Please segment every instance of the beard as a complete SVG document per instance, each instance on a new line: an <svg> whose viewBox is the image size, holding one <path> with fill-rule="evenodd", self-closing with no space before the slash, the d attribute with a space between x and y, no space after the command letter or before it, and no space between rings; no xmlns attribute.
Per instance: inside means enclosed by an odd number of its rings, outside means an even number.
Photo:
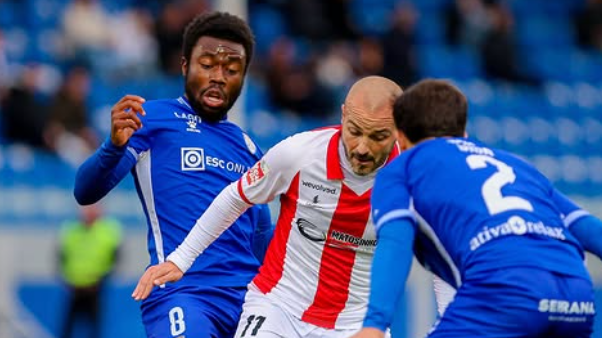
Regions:
<svg viewBox="0 0 602 338"><path fill-rule="evenodd" d="M195 112L201 119L203 122L216 123L224 119L238 98L242 90L242 85L238 88L230 93L230 95L225 95L226 105L220 108L209 107L203 104L202 99L205 92L213 87L210 86L199 91L195 91L192 85L188 80L188 75L185 78L185 93L190 105Z"/></svg>

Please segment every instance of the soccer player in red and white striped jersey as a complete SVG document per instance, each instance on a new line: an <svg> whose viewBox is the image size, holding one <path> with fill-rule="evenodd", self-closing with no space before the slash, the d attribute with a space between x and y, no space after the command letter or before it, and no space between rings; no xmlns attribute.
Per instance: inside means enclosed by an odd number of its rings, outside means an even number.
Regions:
<svg viewBox="0 0 602 338"><path fill-rule="evenodd" d="M149 268L142 277L134 293L138 297L145 298L155 285L178 280L199 255L245 210L255 204L268 202L280 195L281 208L274 235L258 274L249 286L242 314L235 337L270 338L274 337L301 338L326 337L331 338L346 337L360 329L367 307L371 265L376 242L375 232L370 214L370 196L376 171L398 154L392 111L392 105L396 97L401 94L401 88L393 82L382 77L372 76L360 80L352 86L342 106L342 125L297 134L282 141L267 152L265 156L238 181L223 190L198 221L183 243L168 257L165 263Z"/></svg>

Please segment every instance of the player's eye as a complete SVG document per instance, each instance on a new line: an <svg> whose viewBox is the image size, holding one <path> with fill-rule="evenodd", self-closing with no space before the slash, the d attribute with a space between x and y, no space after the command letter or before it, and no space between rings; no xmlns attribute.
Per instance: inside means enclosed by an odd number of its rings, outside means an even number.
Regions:
<svg viewBox="0 0 602 338"><path fill-rule="evenodd" d="M379 142L384 140L387 139L387 136L383 134L378 134L376 135L372 135L371 138L372 139Z"/></svg>
<svg viewBox="0 0 602 338"><path fill-rule="evenodd" d="M240 73L240 70L237 68L227 68L227 74L231 76L236 75Z"/></svg>

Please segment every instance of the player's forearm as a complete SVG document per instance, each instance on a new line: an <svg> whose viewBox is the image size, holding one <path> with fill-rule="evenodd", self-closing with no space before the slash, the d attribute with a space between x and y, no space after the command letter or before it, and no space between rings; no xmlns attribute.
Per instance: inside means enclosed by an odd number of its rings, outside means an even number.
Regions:
<svg viewBox="0 0 602 338"><path fill-rule="evenodd" d="M197 257L225 231L237 220L239 216L247 210L250 206L241 199L237 191L236 182L224 189L214 200L209 207L198 220L183 242L179 245L177 249L168 256L167 260L173 262L182 272L186 272L194 262Z"/></svg>
<svg viewBox="0 0 602 338"><path fill-rule="evenodd" d="M129 171L133 165L125 156L126 148L113 146L108 139L102 145L96 152L81 165L77 172L75 182L74 195L78 203L82 205L92 204L96 202L106 195L110 190L116 186L119 182Z"/></svg>
<svg viewBox="0 0 602 338"><path fill-rule="evenodd" d="M383 226L379 231L378 242L373 261L371 280L371 289L368 310L362 326L376 328L385 331L391 324L397 303L403 295L404 286L410 270L413 255L412 250L414 231L413 225L408 220L395 220Z"/></svg>

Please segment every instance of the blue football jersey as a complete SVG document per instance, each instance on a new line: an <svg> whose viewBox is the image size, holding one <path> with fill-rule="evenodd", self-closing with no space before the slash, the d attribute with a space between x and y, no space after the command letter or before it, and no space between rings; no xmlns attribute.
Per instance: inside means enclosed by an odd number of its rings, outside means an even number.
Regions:
<svg viewBox="0 0 602 338"><path fill-rule="evenodd" d="M373 192L373 216L377 229L390 220L402 218L414 219L417 231L414 246L415 256L425 267L438 275L451 285L458 287L466 280L477 279L487 275L481 273L512 267L531 267L578 277L589 278L583 262L584 256L581 246L568 230L571 220L576 219L581 212L578 207L556 191L548 180L530 164L510 153L488 147L476 141L463 138L438 138L422 142L404 153L379 172Z"/></svg>
<svg viewBox="0 0 602 338"><path fill-rule="evenodd" d="M150 256L150 264L154 265L162 262L185 238L198 219L222 189L239 178L264 155L257 145L236 125L226 120L210 124L204 123L189 105L184 97L176 99L157 100L147 101L143 106L147 114L141 117L143 127L135 132L129 140L125 154L118 157L119 163L103 172L101 167L110 161L97 154L83 165L78 174L75 192L80 201L94 201L100 198L131 170L148 224L148 249ZM253 253L253 236L264 206L258 206L249 209L198 258L176 286L196 285L245 287L257 272L259 262ZM102 146L109 151L117 151L107 146ZM100 165L91 165L96 160ZM99 182L88 182L95 179Z"/></svg>

